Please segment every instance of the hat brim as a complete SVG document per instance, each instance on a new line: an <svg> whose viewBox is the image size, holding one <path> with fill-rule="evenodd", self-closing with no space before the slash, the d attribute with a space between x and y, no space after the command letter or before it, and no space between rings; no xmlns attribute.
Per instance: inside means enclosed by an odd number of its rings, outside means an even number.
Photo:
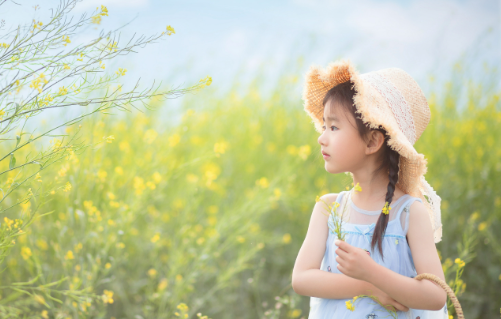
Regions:
<svg viewBox="0 0 501 319"><path fill-rule="evenodd" d="M317 132L322 133L322 121L324 109L323 100L328 90L341 83L351 81L355 90L354 104L363 122L375 129L382 125L389 136L388 145L400 154L399 178L396 186L407 194L424 199L420 178L427 172L427 161L423 154L418 153L399 127L389 108L382 102L377 101L373 103L366 97L370 96L373 102L378 93L364 83L349 59L343 59L330 63L325 70L315 65L310 67L307 73L303 92L304 108L312 120Z"/></svg>

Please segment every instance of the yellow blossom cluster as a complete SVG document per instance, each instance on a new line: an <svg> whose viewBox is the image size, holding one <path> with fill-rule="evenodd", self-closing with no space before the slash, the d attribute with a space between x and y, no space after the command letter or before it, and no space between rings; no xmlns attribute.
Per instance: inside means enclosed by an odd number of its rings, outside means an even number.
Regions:
<svg viewBox="0 0 501 319"><path fill-rule="evenodd" d="M93 222L97 220L97 221L101 221L102 219L100 211L94 206L92 201L90 200L83 202L84 206L87 211L87 214L93 218L89 218L90 221ZM96 215L95 216L95 217L92 216Z"/></svg>
<svg viewBox="0 0 501 319"><path fill-rule="evenodd" d="M5 49L9 47L10 47L10 45L6 43L0 43L0 48L5 48Z"/></svg>
<svg viewBox="0 0 501 319"><path fill-rule="evenodd" d="M8 230L12 230L12 228L18 228L22 225L23 221L24 220L18 219L12 220L7 217L4 217L4 224Z"/></svg>
<svg viewBox="0 0 501 319"><path fill-rule="evenodd" d="M389 205L388 201L387 203L386 201L385 205L382 210L382 213L388 215L390 210L392 209Z"/></svg>
<svg viewBox="0 0 501 319"><path fill-rule="evenodd" d="M158 233L154 235L151 239L152 244L153 243L156 243L160 238L159 234Z"/></svg>
<svg viewBox="0 0 501 319"><path fill-rule="evenodd" d="M23 85L21 85L19 80L17 80L15 81L16 87L16 94L19 94L20 91L23 87ZM11 94L10 92L9 94Z"/></svg>
<svg viewBox="0 0 501 319"><path fill-rule="evenodd" d="M113 135L109 135L111 136L105 137L103 135L103 139L106 140L107 143L113 143L111 142L115 139Z"/></svg>
<svg viewBox="0 0 501 319"><path fill-rule="evenodd" d="M64 258L67 260L71 260L74 259L74 256L72 251L71 250L67 251L67 252Z"/></svg>
<svg viewBox="0 0 501 319"><path fill-rule="evenodd" d="M211 77L207 75L206 77L200 80L199 81L201 85L201 87L207 86L211 85L212 81L212 78Z"/></svg>
<svg viewBox="0 0 501 319"><path fill-rule="evenodd" d="M458 267L461 268L465 266L465 262L460 259L461 258L456 258L455 261L456 264L458 264Z"/></svg>
<svg viewBox="0 0 501 319"><path fill-rule="evenodd" d="M354 304L355 302L358 298L358 296L355 296L353 299L345 302L346 304L346 308L351 311L354 311L355 309Z"/></svg>
<svg viewBox="0 0 501 319"><path fill-rule="evenodd" d="M267 188L269 187L269 183L267 178L265 177L263 177L258 180L255 181L256 185L260 186L262 188Z"/></svg>
<svg viewBox="0 0 501 319"><path fill-rule="evenodd" d="M355 309L353 304L352 301L348 300L350 301L347 301L345 302L346 306L347 309L351 311L354 311Z"/></svg>
<svg viewBox="0 0 501 319"><path fill-rule="evenodd" d="M113 43L108 44L106 48L107 49L111 52L113 49L116 53L117 49L117 42L113 42Z"/></svg>
<svg viewBox="0 0 501 319"><path fill-rule="evenodd" d="M64 42L64 46L67 46L68 43L71 43L71 41L69 37L70 36L64 35L62 37L62 41Z"/></svg>
<svg viewBox="0 0 501 319"><path fill-rule="evenodd" d="M69 182L67 182L63 189L64 192L67 192L71 190L72 186Z"/></svg>
<svg viewBox="0 0 501 319"><path fill-rule="evenodd" d="M214 146L214 151L216 155L216 157L220 157L220 154L224 154L226 150L228 147L228 143L222 141L218 143L215 143Z"/></svg>
<svg viewBox="0 0 501 319"><path fill-rule="evenodd" d="M188 315L187 313L189 309L188 307L185 303L181 303L177 306L177 310L178 308L184 316L185 319L186 317L187 319ZM175 312L175 315L179 317L182 315L177 312Z"/></svg>
<svg viewBox="0 0 501 319"><path fill-rule="evenodd" d="M37 20L33 20L33 30L31 32L32 34L34 30L39 29L40 29L40 27L44 24L41 21L37 22L35 21Z"/></svg>
<svg viewBox="0 0 501 319"><path fill-rule="evenodd" d="M91 17L91 23L96 24L100 24L102 20L102 16L108 16L108 9L103 5L101 5L101 12ZM97 7L96 10L99 10L99 7Z"/></svg>
<svg viewBox="0 0 501 319"><path fill-rule="evenodd" d="M174 28L169 25L166 27L167 32L167 36L168 34L169 36L173 34L175 34L175 32Z"/></svg>
<svg viewBox="0 0 501 319"><path fill-rule="evenodd" d="M358 182L354 187L355 192L361 192L362 190L361 186L360 186Z"/></svg>
<svg viewBox="0 0 501 319"><path fill-rule="evenodd" d="M114 302L113 297L113 291L110 291L105 289L103 292L102 299L104 303L108 303L110 304Z"/></svg>
<svg viewBox="0 0 501 319"><path fill-rule="evenodd" d="M34 79L30 85L30 88L37 89L39 92L40 93L42 92L42 88L44 84L49 83L42 72L39 76Z"/></svg>
<svg viewBox="0 0 501 319"><path fill-rule="evenodd" d="M63 86L59 88L59 95L66 95L68 93L68 89Z"/></svg>
<svg viewBox="0 0 501 319"><path fill-rule="evenodd" d="M31 255L32 257L32 253L30 248L28 247L22 247L21 250L21 255L23 258L23 259L27 260Z"/></svg>
<svg viewBox="0 0 501 319"><path fill-rule="evenodd" d="M47 106L52 100L53 102L53 99L51 95L49 93L44 99L38 100L38 99L37 97L37 101L40 106Z"/></svg>
<svg viewBox="0 0 501 319"><path fill-rule="evenodd" d="M128 69L123 68L119 68L119 69L117 72L116 70L116 74L120 76L124 76L127 70Z"/></svg>
<svg viewBox="0 0 501 319"><path fill-rule="evenodd" d="M288 145L286 148L286 152L291 155L300 157L302 160L306 160L311 153L311 146L307 144L298 147L294 145Z"/></svg>

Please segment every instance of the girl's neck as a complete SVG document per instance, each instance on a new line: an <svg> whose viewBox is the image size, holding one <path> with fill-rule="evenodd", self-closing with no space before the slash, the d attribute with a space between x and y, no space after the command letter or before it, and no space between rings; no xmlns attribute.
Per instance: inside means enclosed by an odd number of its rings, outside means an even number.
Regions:
<svg viewBox="0 0 501 319"><path fill-rule="evenodd" d="M386 197L388 181L384 186L380 184L379 188L373 184L369 186L364 187L362 183L359 183L360 188L361 186L362 191L357 191L353 188L350 190L351 194L351 199L355 206L359 207L365 210L372 211L382 209L386 201ZM406 194L395 186L395 188L392 199L390 205L402 196ZM358 183L354 181L354 186Z"/></svg>

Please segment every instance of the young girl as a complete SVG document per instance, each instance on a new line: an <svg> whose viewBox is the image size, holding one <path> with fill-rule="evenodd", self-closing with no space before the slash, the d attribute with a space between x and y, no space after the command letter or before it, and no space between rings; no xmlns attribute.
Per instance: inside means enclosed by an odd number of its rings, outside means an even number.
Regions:
<svg viewBox="0 0 501 319"><path fill-rule="evenodd" d="M431 273L445 281L441 263L435 245L441 240L440 199L423 177L426 171L426 159L412 147L429 122L430 112L425 96L417 83L403 69L391 68L359 75L349 60L341 60L330 64L325 71L312 66L307 74L303 96L306 111L311 117L320 136L318 140L327 171L333 174L349 172L356 186L348 191L323 195L314 207L306 237L297 257L292 276L292 286L296 293L311 297L309 319L376 318L391 318L389 311L394 306L398 318L427 319L448 318L446 292L432 281L412 279L419 273ZM334 230L335 221L341 222L345 240L339 240ZM375 295L385 308L370 298L357 298L351 306L350 300L359 295Z"/></svg>

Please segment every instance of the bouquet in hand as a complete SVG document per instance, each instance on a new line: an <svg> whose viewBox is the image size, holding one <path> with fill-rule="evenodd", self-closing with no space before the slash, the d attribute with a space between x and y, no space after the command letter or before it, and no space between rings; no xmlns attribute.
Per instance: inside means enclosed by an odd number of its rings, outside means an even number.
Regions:
<svg viewBox="0 0 501 319"><path fill-rule="evenodd" d="M345 205L340 217L337 210L340 205L338 202L333 202L333 206L321 199L317 195L316 201L322 201L327 206L333 221L332 225L328 222L328 226L332 233L336 234L338 239L344 241L345 237L345 233L342 232L342 223L345 212L348 205ZM362 190L358 182L354 187L354 191L362 191ZM351 196L351 192L349 192L347 196Z"/></svg>

